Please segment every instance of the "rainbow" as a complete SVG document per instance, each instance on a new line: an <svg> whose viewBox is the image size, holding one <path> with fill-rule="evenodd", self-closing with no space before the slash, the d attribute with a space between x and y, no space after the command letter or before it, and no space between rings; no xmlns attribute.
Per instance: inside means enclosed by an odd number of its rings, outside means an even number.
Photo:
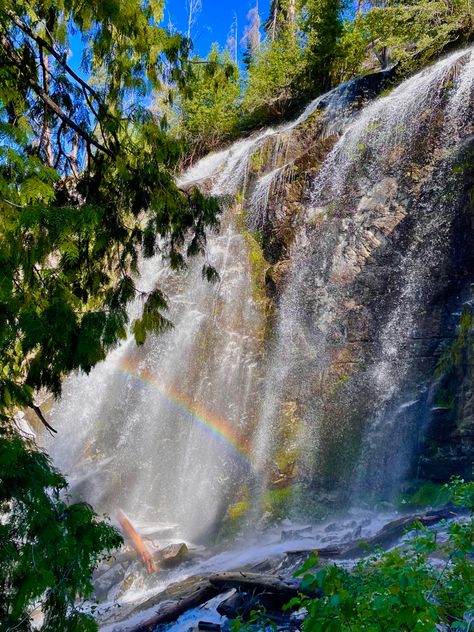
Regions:
<svg viewBox="0 0 474 632"><path fill-rule="evenodd" d="M244 462L247 467L250 463L250 447L248 439L226 419L210 411L201 403L193 401L188 395L173 385L168 385L163 382L158 375L146 368L140 368L138 362L124 356L120 361L118 366L121 371L138 380L159 390L162 396L186 413L188 418L198 427L208 432L213 438L221 443L235 456Z"/></svg>

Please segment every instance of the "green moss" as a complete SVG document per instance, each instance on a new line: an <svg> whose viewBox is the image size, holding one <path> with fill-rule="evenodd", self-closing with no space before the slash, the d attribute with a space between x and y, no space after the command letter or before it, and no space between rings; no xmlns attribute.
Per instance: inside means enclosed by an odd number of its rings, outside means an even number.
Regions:
<svg viewBox="0 0 474 632"><path fill-rule="evenodd" d="M312 491L304 487L299 483L294 483L283 488L268 490L264 496L264 510L272 514L273 520L276 522L281 520L290 516L296 520L303 520L314 521L321 520L327 517L329 513L328 507L323 504Z"/></svg>
<svg viewBox="0 0 474 632"><path fill-rule="evenodd" d="M258 239L259 236L254 234L246 228L245 221L245 214L241 211L236 216L237 222L237 226L247 245L252 278L252 291L255 302L266 312L268 307L269 300L266 294L265 279L267 271L271 265L266 260L264 256L263 251Z"/></svg>
<svg viewBox="0 0 474 632"><path fill-rule="evenodd" d="M449 502L450 496L449 491L445 485L440 484L429 481L417 481L415 489L400 496L397 503L402 508L414 508L437 507L444 505Z"/></svg>
<svg viewBox="0 0 474 632"><path fill-rule="evenodd" d="M270 512L275 520L280 520L290 515L293 496L296 487L291 485L280 489L269 490L265 493L263 502L265 511Z"/></svg>
<svg viewBox="0 0 474 632"><path fill-rule="evenodd" d="M349 375L346 374L343 376L336 382L332 386L329 390L328 393L328 397L333 397L339 390L349 379Z"/></svg>
<svg viewBox="0 0 474 632"><path fill-rule="evenodd" d="M462 354L471 340L474 321L473 314L469 309L465 309L461 315L458 332L454 340L446 351L441 356L437 367L435 371L435 375L439 376L447 373L459 366L462 358Z"/></svg>
<svg viewBox="0 0 474 632"><path fill-rule="evenodd" d="M269 161L272 142L267 142L261 147L253 154L251 155L249 163L251 172L258 173L262 171Z"/></svg>
<svg viewBox="0 0 474 632"><path fill-rule="evenodd" d="M230 521L239 521L243 519L248 513L250 509L250 503L248 499L244 499L246 500L241 500L235 503L228 508L227 515Z"/></svg>
<svg viewBox="0 0 474 632"><path fill-rule="evenodd" d="M295 401L288 401L282 403L280 417L276 434L276 439L275 444L279 447L273 455L273 461L282 472L296 463L299 455L299 438L302 427L302 423L297 413L297 406Z"/></svg>

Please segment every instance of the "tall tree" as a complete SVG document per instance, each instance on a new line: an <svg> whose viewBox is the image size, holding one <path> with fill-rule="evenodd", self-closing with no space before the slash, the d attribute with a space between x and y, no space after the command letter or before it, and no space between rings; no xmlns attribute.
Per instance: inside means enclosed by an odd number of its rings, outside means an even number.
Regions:
<svg viewBox="0 0 474 632"><path fill-rule="evenodd" d="M247 17L248 23L244 31L244 34L241 41L242 45L245 46L244 61L247 67L249 66L259 53L261 45L261 34L260 30L261 26L261 20L258 5L258 0L257 0L256 5L248 12Z"/></svg>
<svg viewBox="0 0 474 632"><path fill-rule="evenodd" d="M238 67L227 48L222 53L217 45L213 45L209 54L206 59L194 58L193 73L188 82L186 91L182 91L176 101L179 111L179 120L176 131L177 135L184 139L192 149L190 155L200 154L213 149L220 143L233 137L236 133L238 121L238 105L240 94L240 79Z"/></svg>
<svg viewBox="0 0 474 632"><path fill-rule="evenodd" d="M301 88L311 94L317 94L328 88L331 84L331 68L337 52L338 41L343 31L343 14L348 5L347 0L302 0L302 28L305 45L306 69Z"/></svg>
<svg viewBox="0 0 474 632"><path fill-rule="evenodd" d="M216 227L218 208L215 200L205 200L197 191L181 192L175 184L173 170L180 156L180 146L167 135L165 122L145 109L144 102L151 90L160 90L163 81L185 88L190 69L187 40L160 27L163 11L162 0L99 1L65 0L4 0L0 7L0 505L0 620L5 629L30 630L30 607L40 600L45 614L43 631L94 630L93 622L73 608L76 596L85 597L91 590L90 574L102 550L116 546L120 538L85 505L67 505L62 496L66 482L34 444L20 436L12 419L17 408L30 406L50 431L54 432L35 403L34 390L44 388L59 395L63 377L74 370L90 371L125 335L129 325L139 345L144 343L147 333L171 326L166 317L166 298L160 287L145 295L137 281L139 257L161 253L173 268L186 266L186 257L204 251L207 227ZM80 71L69 62L71 35L78 35L86 42ZM143 314L129 324L127 305L138 296L143 300Z"/></svg>
<svg viewBox="0 0 474 632"><path fill-rule="evenodd" d="M238 38L239 34L238 19L237 14L234 14L234 18L232 22L228 36L227 35L226 47L233 59L236 64L238 63Z"/></svg>
<svg viewBox="0 0 474 632"><path fill-rule="evenodd" d="M269 16L264 25L267 35L272 41L276 39L283 29L289 25L295 26L298 13L298 4L297 0L271 0Z"/></svg>
<svg viewBox="0 0 474 632"><path fill-rule="evenodd" d="M192 27L196 22L198 17L202 10L202 0L186 0L187 9L188 13L187 30L187 36L188 40L191 40L192 34Z"/></svg>

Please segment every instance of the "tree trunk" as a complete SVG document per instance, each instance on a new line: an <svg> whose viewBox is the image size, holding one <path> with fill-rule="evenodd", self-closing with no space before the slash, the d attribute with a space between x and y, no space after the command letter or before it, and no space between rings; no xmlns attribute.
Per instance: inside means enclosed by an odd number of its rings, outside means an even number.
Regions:
<svg viewBox="0 0 474 632"><path fill-rule="evenodd" d="M43 104L43 125L40 142L40 146L43 148L45 162L47 166L52 167L54 163L54 159L51 140L50 115L51 115L50 110L47 104ZM40 46L40 61L42 72L43 91L49 96L50 90L50 82L49 71L50 61L48 55L44 55L42 46Z"/></svg>

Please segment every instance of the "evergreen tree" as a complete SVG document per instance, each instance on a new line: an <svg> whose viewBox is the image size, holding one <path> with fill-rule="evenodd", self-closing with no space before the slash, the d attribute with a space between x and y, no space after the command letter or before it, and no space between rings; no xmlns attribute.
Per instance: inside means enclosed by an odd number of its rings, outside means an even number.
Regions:
<svg viewBox="0 0 474 632"><path fill-rule="evenodd" d="M263 45L261 50L249 68L246 88L243 99L243 111L246 118L245 124L254 125L270 119L281 118L287 110L288 106L298 95L298 87L295 81L296 77L304 73L303 58L303 50L300 44L295 24L284 20L284 15L280 14L278 22L278 36L274 39L267 39Z"/></svg>
<svg viewBox="0 0 474 632"><path fill-rule="evenodd" d="M247 87L243 102L244 110L251 121L258 122L277 117L282 117L297 103L301 103L329 88L331 83L332 66L338 50L338 41L343 29L342 14L346 4L343 0L296 0L275 0L271 5L270 19L266 22L267 39L261 51L249 69Z"/></svg>
<svg viewBox="0 0 474 632"><path fill-rule="evenodd" d="M248 69L260 51L261 45L261 35L260 31L261 25L261 20L259 12L258 1L254 7L248 12L247 17L248 23L245 29L241 43L246 47L243 57L243 61Z"/></svg>
<svg viewBox="0 0 474 632"><path fill-rule="evenodd" d="M289 23L294 26L298 13L298 4L297 0L271 0L270 7L270 14L264 25L267 37L273 41L278 38L285 26Z"/></svg>
<svg viewBox="0 0 474 632"><path fill-rule="evenodd" d="M338 49L338 41L343 31L343 12L347 7L347 0L303 0L302 7L302 32L305 44L305 65L304 72L301 78L301 90L309 95L316 95L328 89L331 85L332 79L331 74L333 65Z"/></svg>
<svg viewBox="0 0 474 632"><path fill-rule="evenodd" d="M175 134L186 142L189 148L188 160L192 160L194 155L198 155L213 149L220 143L233 137L238 129L240 86L240 77L238 67L228 50L220 51L216 43L211 49L207 59L193 58L193 74L189 76L186 89L179 94L176 101L179 111L179 118Z"/></svg>
<svg viewBox="0 0 474 632"><path fill-rule="evenodd" d="M174 183L173 170L180 156L180 146L166 133L166 122L150 113L142 104L152 90L160 90L163 81L185 88L189 72L188 40L159 27L163 11L162 0L92 1L72 0L4 0L0 7L0 412L0 587L0 629L30 630L29 607L41 600L45 614L44 631L95 629L92 621L74 610L74 600L91 592L90 575L100 553L117 545L120 540L112 528L100 522L87 505L67 505L64 500L65 481L33 444L21 438L12 420L17 408L31 406L53 433L34 401L34 391L45 387L58 396L63 376L75 370L88 371L125 337L128 324L127 305L139 295L143 300L143 314L131 325L138 345L144 343L148 331L161 331L170 325L165 315L166 299L159 287L145 295L134 282L140 253L147 258L159 251L176 270L186 264L186 256L204 251L206 227L216 227L218 208L215 200L205 200L197 191L181 192ZM68 61L72 34L86 42L79 72Z"/></svg>

